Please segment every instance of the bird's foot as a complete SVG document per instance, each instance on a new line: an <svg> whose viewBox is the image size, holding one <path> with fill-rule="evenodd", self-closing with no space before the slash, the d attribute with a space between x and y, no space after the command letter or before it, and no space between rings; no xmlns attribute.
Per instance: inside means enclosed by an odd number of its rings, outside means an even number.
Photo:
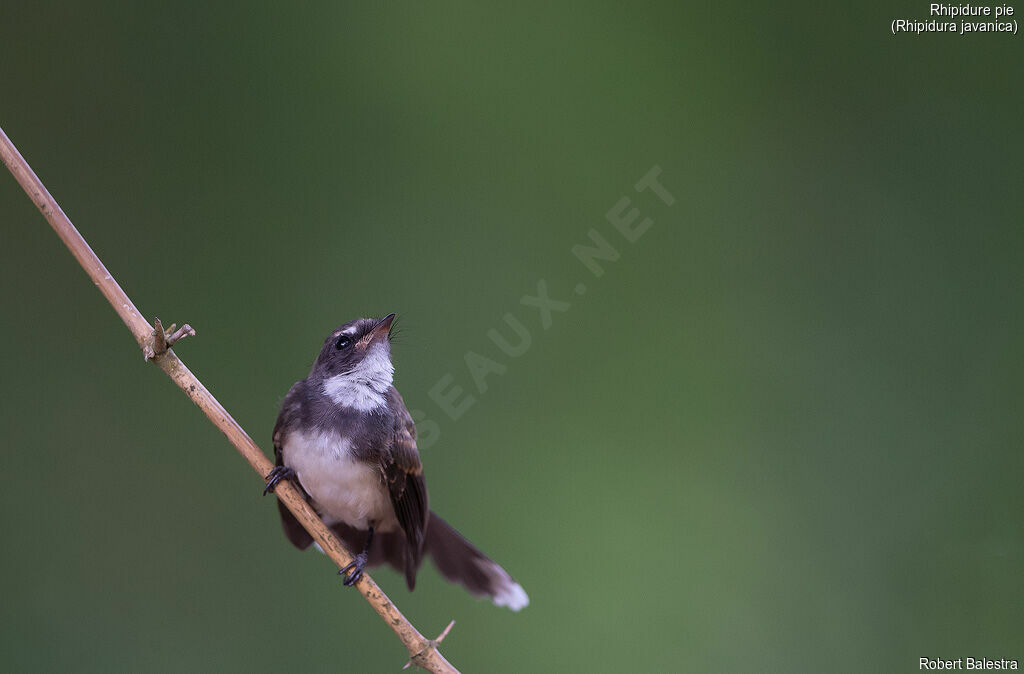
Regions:
<svg viewBox="0 0 1024 674"><path fill-rule="evenodd" d="M293 480L297 477L295 471L286 466L275 466L271 472L266 477L267 484L263 492L264 496L269 493L273 492L279 483L284 480Z"/></svg>
<svg viewBox="0 0 1024 674"><path fill-rule="evenodd" d="M353 586L363 576L363 572L366 565L368 557L367 553L363 552L355 556L354 560L348 565L339 571L339 575L347 575L343 582L344 586Z"/></svg>

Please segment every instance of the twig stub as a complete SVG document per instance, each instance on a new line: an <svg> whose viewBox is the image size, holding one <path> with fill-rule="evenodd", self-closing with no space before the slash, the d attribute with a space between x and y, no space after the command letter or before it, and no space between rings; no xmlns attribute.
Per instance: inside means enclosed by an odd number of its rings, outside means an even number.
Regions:
<svg viewBox="0 0 1024 674"><path fill-rule="evenodd" d="M173 344L182 338L196 335L196 331L187 323L176 329L176 323L172 323L168 329L164 329L159 318L155 316L153 329L151 333L150 340L142 346L144 357L147 361L152 360L166 353Z"/></svg>
<svg viewBox="0 0 1024 674"><path fill-rule="evenodd" d="M437 649L438 645L445 639L455 624L455 620L451 620L449 623L436 639L428 640L425 648L410 658L410 659L403 667L403 671L410 668L414 664L425 669L429 669L424 662L426 657L430 655L432 651L439 653Z"/></svg>

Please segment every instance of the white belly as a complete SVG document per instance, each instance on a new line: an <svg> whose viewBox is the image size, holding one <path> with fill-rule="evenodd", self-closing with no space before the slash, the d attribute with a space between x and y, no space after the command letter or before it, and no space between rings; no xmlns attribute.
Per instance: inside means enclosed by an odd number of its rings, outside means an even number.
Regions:
<svg viewBox="0 0 1024 674"><path fill-rule="evenodd" d="M372 524L379 532L391 529L397 522L380 470L375 466L357 460L353 457L349 441L334 433L310 433L292 432L285 437L282 444L284 464L295 471L302 486L312 497L315 507L328 525L343 522L360 529L368 529Z"/></svg>

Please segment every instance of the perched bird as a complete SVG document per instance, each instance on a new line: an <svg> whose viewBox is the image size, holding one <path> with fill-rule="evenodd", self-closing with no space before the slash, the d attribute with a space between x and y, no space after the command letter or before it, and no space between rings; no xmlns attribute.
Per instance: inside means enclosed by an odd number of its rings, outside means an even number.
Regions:
<svg viewBox="0 0 1024 674"><path fill-rule="evenodd" d="M345 586L359 581L365 567L387 563L403 574L411 591L424 555L429 555L440 573L451 582L462 584L472 595L489 597L495 604L517 611L528 605L528 596L504 569L477 549L428 507L428 495L417 447L415 426L400 394L392 384L394 371L390 350L390 334L394 313L380 319L362 318L342 325L327 337L308 377L294 384L285 398L273 432L276 466L267 477L266 494L284 479L292 480L304 491L311 505L351 551L360 551L342 572ZM278 502L285 535L297 548L305 550L314 540L279 500Z"/></svg>

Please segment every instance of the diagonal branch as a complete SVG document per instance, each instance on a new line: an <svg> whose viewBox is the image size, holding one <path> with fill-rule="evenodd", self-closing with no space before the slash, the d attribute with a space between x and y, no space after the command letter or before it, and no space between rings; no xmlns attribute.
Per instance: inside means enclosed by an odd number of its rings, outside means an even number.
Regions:
<svg viewBox="0 0 1024 674"><path fill-rule="evenodd" d="M0 127L0 158L129 329L146 357L158 365L227 437L258 474L265 479L274 466L248 435L169 347L178 339L196 332L187 325L167 333L157 318L153 327L147 322L62 210ZM365 574L355 585L374 609L394 631L408 651L412 663L433 672L458 672L436 648L438 641L425 638L404 616L370 577ZM352 557L289 481L277 485L275 493L337 566L342 569L352 561Z"/></svg>

